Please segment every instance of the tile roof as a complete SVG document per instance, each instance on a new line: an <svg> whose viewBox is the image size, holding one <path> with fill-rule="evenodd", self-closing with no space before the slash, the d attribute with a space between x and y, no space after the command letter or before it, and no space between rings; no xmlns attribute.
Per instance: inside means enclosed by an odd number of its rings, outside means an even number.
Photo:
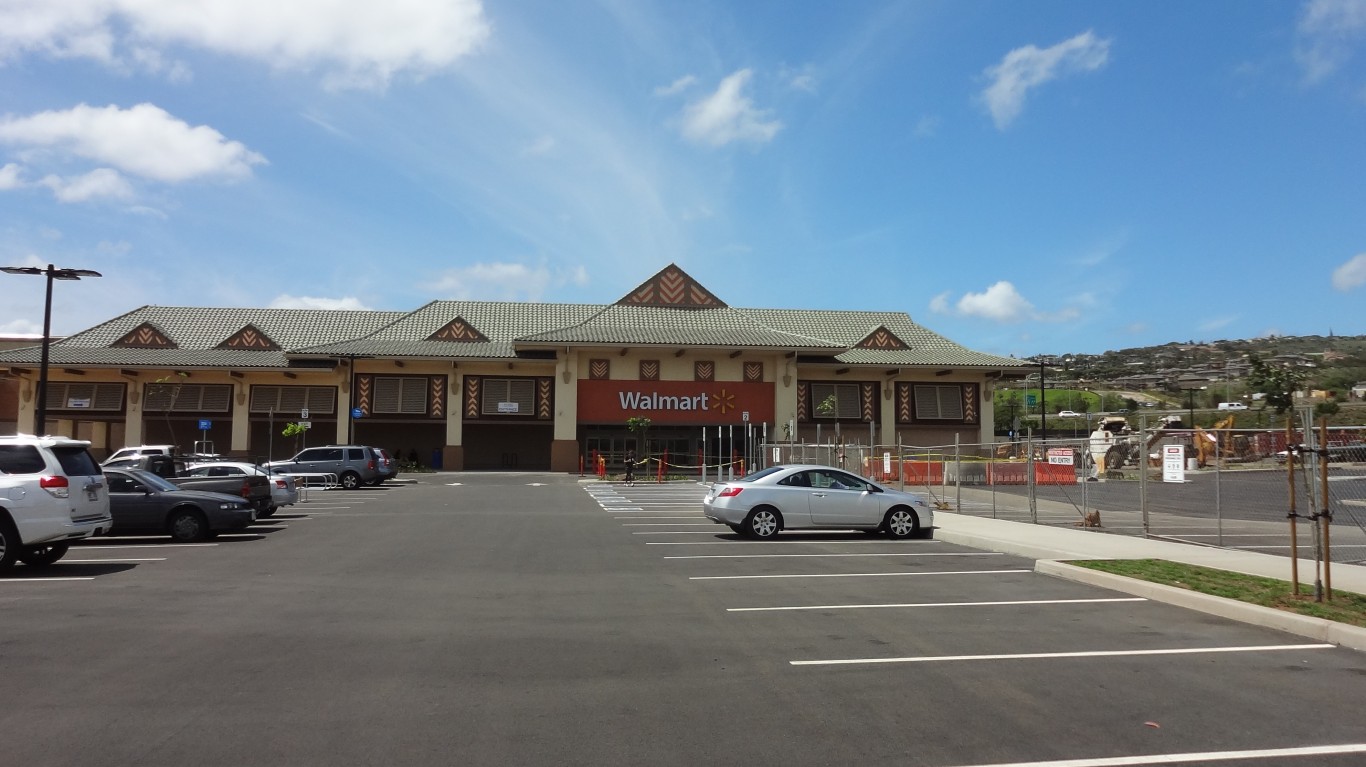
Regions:
<svg viewBox="0 0 1366 767"><path fill-rule="evenodd" d="M411 312L145 306L51 345L51 364L59 366L121 366L250 368L305 367L310 359L350 356L445 359L515 359L523 352L574 345L709 347L795 350L845 364L998 368L1028 366L1024 361L972 351L916 324L903 312L748 309L727 307L672 264L635 292L650 288L652 298L679 296L684 303L669 306L627 300L610 305L459 301L435 301ZM226 342L248 327L278 345L278 349L234 348ZM0 364L36 365L40 357L37 347L0 351ZM149 328L163 335L174 347L121 346L116 344L154 337Z"/></svg>

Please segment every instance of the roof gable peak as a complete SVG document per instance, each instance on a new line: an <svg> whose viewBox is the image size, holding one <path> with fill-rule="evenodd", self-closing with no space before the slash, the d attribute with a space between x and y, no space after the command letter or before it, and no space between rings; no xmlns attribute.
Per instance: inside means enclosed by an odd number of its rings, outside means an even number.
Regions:
<svg viewBox="0 0 1366 767"><path fill-rule="evenodd" d="M705 309L726 308L726 305L675 264L671 263L615 303L620 306L648 306L681 309Z"/></svg>
<svg viewBox="0 0 1366 767"><path fill-rule="evenodd" d="M910 348L908 344L888 329L885 325L881 325L856 344L855 348L887 350L900 350Z"/></svg>
<svg viewBox="0 0 1366 767"><path fill-rule="evenodd" d="M221 349L235 349L279 351L282 347L252 323L248 323L217 346Z"/></svg>
<svg viewBox="0 0 1366 767"><path fill-rule="evenodd" d="M178 348L177 344L155 325L150 322L143 322L110 345L114 347L155 349L166 348Z"/></svg>
<svg viewBox="0 0 1366 767"><path fill-rule="evenodd" d="M428 337L427 340L450 342L489 342L488 337L461 317L457 316Z"/></svg>

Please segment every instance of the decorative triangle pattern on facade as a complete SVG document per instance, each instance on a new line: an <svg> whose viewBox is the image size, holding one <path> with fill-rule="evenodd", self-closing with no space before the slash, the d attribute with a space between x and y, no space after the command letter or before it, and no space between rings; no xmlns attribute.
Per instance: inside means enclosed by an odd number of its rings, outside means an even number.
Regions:
<svg viewBox="0 0 1366 767"><path fill-rule="evenodd" d="M458 316L430 336L426 340L453 342L488 342L488 337Z"/></svg>
<svg viewBox="0 0 1366 767"><path fill-rule="evenodd" d="M282 348L268 336L253 325L248 324L220 344L218 348L229 349L237 349L277 351Z"/></svg>
<svg viewBox="0 0 1366 767"><path fill-rule="evenodd" d="M907 344L884 326L880 326L857 344L856 348L887 350L900 350L910 348Z"/></svg>
<svg viewBox="0 0 1366 767"><path fill-rule="evenodd" d="M642 284L629 294L618 301L617 305L632 305L653 306L684 309L702 309L723 308L727 305L718 299L692 278L675 265L670 265Z"/></svg>
<svg viewBox="0 0 1366 767"><path fill-rule="evenodd" d="M178 348L177 344L171 340L159 329L151 323L144 322L113 343L113 347L156 349L167 349Z"/></svg>

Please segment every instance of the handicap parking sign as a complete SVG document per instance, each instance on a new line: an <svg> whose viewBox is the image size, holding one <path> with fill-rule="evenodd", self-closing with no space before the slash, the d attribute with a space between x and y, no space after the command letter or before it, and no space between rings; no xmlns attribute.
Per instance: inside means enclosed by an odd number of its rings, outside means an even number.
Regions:
<svg viewBox="0 0 1366 767"><path fill-rule="evenodd" d="M200 419L198 428L203 431L211 430L211 420L207 419Z"/></svg>

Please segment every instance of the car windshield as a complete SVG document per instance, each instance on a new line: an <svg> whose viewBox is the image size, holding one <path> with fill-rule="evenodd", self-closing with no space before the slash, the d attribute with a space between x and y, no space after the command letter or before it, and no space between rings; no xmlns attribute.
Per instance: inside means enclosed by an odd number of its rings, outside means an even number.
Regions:
<svg viewBox="0 0 1366 767"><path fill-rule="evenodd" d="M127 474L148 487L155 490L164 492L180 490L181 488L157 475L147 471L139 470L127 471Z"/></svg>
<svg viewBox="0 0 1366 767"><path fill-rule="evenodd" d="M784 470L787 467L779 466L773 466L749 474L735 480L736 481L751 482Z"/></svg>

